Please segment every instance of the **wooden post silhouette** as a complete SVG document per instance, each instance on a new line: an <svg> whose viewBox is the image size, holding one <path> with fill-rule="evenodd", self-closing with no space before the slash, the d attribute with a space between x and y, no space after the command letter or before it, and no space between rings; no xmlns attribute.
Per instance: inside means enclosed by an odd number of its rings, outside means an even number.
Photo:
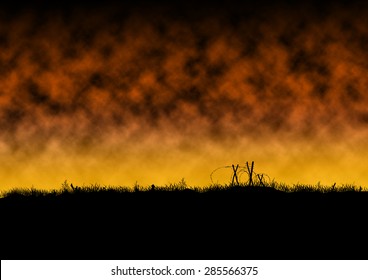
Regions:
<svg viewBox="0 0 368 280"><path fill-rule="evenodd" d="M238 163L236 166L236 168L233 164L232 166L234 174L233 172L232 182L231 185L234 186L234 179L236 182L237 186L239 185L238 176L237 177L237 172L239 165Z"/></svg>
<svg viewBox="0 0 368 280"><path fill-rule="evenodd" d="M257 176L261 185L264 187L266 186L264 184L263 181L264 174L257 174Z"/></svg>
<svg viewBox="0 0 368 280"><path fill-rule="evenodd" d="M252 186L253 186L253 180L252 176L253 177L254 161L252 161L251 168L248 163L249 162L246 162L247 170L248 168L249 180L249 184L247 185Z"/></svg>

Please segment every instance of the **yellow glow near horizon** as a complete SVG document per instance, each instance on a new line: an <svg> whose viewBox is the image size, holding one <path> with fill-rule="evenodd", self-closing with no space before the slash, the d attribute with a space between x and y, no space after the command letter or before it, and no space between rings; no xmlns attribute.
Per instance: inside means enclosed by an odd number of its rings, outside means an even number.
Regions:
<svg viewBox="0 0 368 280"><path fill-rule="evenodd" d="M210 174L217 168L233 164L244 166L246 161L255 161L255 172L267 174L271 180L288 184L314 184L330 185L334 183L338 185L345 184L365 185L368 180L367 166L363 162L368 150L361 147L352 147L348 154L347 147L337 146L320 145L313 143L306 149L307 145L293 142L289 143L272 143L265 140L261 140L257 142L231 143L227 145L216 145L209 142L207 146L201 142L196 149L192 149L188 151L179 150L173 147L160 147L150 146L131 148L127 150L117 149L110 153L106 151L109 147L101 147L88 153L76 153L56 151L46 152L36 157L20 158L9 158L6 165L2 167L0 190L4 191L17 187L34 187L44 189L58 189L65 180L76 185L89 185L94 184L132 187L136 183L142 186L157 185L167 185L171 183L177 183L183 178L189 186L208 186L212 184ZM220 169L213 174L213 183L228 184L232 174L230 169ZM241 181L247 179L243 177Z"/></svg>

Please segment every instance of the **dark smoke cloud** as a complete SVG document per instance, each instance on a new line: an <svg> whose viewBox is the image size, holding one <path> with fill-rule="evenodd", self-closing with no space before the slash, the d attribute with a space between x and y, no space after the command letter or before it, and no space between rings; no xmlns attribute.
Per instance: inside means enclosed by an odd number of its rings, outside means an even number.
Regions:
<svg viewBox="0 0 368 280"><path fill-rule="evenodd" d="M284 20L278 16L269 16L263 22L245 18L235 23L225 17L217 18L206 17L193 22L169 21L163 16L152 19L134 15L119 23L100 26L109 15L93 15L81 20L76 16L67 23L61 17L53 16L42 21L29 14L9 23L4 23L0 38L3 52L1 72L9 85L4 98L13 101L4 114L2 128L6 131L15 127L36 109L42 111L45 117L66 115L72 118L74 114L86 114L91 120L91 125L123 122L129 113L133 117L143 116L148 121L157 124L161 118L168 118L179 109L181 103L194 104L200 114L215 124L227 114L237 114L242 116L241 112L248 111L247 118L276 130L292 120L284 113L304 102L300 96L307 95L309 102L326 103L331 96L334 100L341 99L334 108L353 115L356 120L364 119L364 113L356 110L355 105L362 97L358 83L362 83L361 77L355 77L366 69L365 61L364 42L367 32L359 18L355 22L342 16L329 17L323 22L312 22L298 15ZM343 67L356 67L356 72L347 74L343 81L334 80L337 72L333 67L337 62ZM103 110L96 102L102 105L110 104L111 110ZM331 55L329 48L335 49L335 55Z"/></svg>

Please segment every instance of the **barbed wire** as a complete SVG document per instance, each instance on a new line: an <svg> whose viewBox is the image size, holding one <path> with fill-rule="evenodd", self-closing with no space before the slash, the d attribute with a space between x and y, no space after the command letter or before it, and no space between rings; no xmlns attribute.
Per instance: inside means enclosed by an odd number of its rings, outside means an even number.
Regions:
<svg viewBox="0 0 368 280"><path fill-rule="evenodd" d="M224 166L217 168L211 172L210 177L212 184L214 184L214 182L213 175L217 172L222 169L232 169L232 171L229 180L230 178L231 185L237 185L241 184L250 185L260 185L265 186L271 183L271 179L267 174L263 173L259 173L255 172L254 167L254 163L253 161L251 165L246 162L247 163L243 166L238 165L240 164L233 165L235 164L231 165ZM248 175L246 180L242 180L244 174Z"/></svg>
<svg viewBox="0 0 368 280"><path fill-rule="evenodd" d="M232 168L232 166L223 166L218 168L217 168L211 172L210 177L212 183L214 184L213 178L213 174L219 170L222 169L228 168Z"/></svg>

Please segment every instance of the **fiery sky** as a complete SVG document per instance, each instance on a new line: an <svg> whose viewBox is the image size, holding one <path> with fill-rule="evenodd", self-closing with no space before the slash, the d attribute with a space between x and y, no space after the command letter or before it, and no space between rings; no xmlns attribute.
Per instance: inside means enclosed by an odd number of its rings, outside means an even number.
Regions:
<svg viewBox="0 0 368 280"><path fill-rule="evenodd" d="M289 183L343 183L368 184L368 10L361 6L322 5L318 8L305 5L230 7L222 5L205 9L191 2L186 6L145 5L77 6L42 9L25 8L15 12L7 8L0 9L0 190L15 187L59 187L64 180L78 184L133 185L136 181L143 185L177 182L183 178L191 185L210 185L210 172L219 167L254 160L256 169L279 181ZM228 183L230 172L215 173L214 179L221 183Z"/></svg>

